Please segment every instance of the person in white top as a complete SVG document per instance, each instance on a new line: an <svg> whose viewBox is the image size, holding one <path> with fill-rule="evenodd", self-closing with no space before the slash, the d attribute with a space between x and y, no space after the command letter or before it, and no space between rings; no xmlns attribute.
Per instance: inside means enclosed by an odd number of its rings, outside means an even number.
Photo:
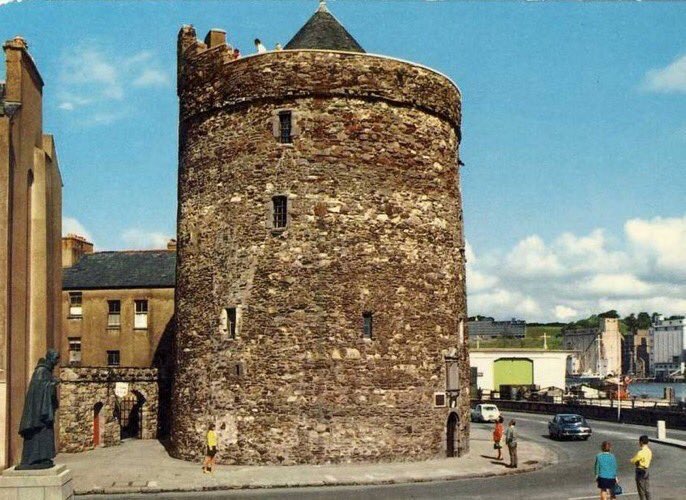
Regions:
<svg viewBox="0 0 686 500"><path fill-rule="evenodd" d="M260 40L261 39L255 39L254 42L258 54L266 53L267 51L266 47L264 46Z"/></svg>

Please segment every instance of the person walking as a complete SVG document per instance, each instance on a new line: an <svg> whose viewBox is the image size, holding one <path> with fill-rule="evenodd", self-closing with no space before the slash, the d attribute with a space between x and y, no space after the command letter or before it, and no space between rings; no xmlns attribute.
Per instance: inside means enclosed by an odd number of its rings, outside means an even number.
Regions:
<svg viewBox="0 0 686 500"><path fill-rule="evenodd" d="M511 420L505 434L505 441L508 448L510 459L510 463L508 467L513 468L518 468L517 445L517 438L518 438L515 427L516 425L516 420Z"/></svg>
<svg viewBox="0 0 686 500"><path fill-rule="evenodd" d="M615 486L617 483L617 464L616 457L610 452L612 444L608 441L603 441L601 447L601 453L597 454L595 458L595 473L597 485L600 490L600 500L608 500L608 492L610 499L615 499Z"/></svg>
<svg viewBox="0 0 686 500"><path fill-rule="evenodd" d="M212 469L215 464L215 458L217 451L217 435L215 431L215 425L211 422L208 427L208 431L206 435L206 449L205 458L203 464L203 473L207 474L212 473Z"/></svg>
<svg viewBox="0 0 686 500"><path fill-rule="evenodd" d="M639 451L631 458L631 462L635 467L635 477L639 498L641 500L650 500L649 483L649 474L648 470L652 460L652 452L648 446L649 440L648 435L642 435L639 439Z"/></svg>
<svg viewBox="0 0 686 500"><path fill-rule="evenodd" d="M504 420L502 416L499 416L496 422L495 427L493 433L494 449L497 450L497 455L496 460L502 460L502 440L504 432L504 426L503 424Z"/></svg>

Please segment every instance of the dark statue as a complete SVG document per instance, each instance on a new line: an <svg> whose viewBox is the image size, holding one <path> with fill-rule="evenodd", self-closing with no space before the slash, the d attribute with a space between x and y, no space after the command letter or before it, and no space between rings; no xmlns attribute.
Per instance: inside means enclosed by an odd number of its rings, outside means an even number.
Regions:
<svg viewBox="0 0 686 500"><path fill-rule="evenodd" d="M33 373L25 399L19 434L24 438L21 462L16 468L18 470L50 468L54 466L53 459L56 455L54 430L55 412L58 406L57 387L59 380L52 372L59 360L59 353L53 349L49 349L45 357L40 359Z"/></svg>

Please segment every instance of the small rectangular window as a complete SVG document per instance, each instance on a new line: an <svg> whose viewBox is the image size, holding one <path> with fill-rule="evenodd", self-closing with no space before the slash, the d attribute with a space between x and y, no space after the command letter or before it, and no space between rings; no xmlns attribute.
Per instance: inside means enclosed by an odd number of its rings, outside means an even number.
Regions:
<svg viewBox="0 0 686 500"><path fill-rule="evenodd" d="M121 300L108 300L108 315L107 328L120 328L121 324Z"/></svg>
<svg viewBox="0 0 686 500"><path fill-rule="evenodd" d="M287 196L275 196L272 198L273 206L273 228L285 228L287 225Z"/></svg>
<svg viewBox="0 0 686 500"><path fill-rule="evenodd" d="M237 325L237 312L235 307L225 308L222 312L222 328L223 332L233 339L237 338L236 337Z"/></svg>
<svg viewBox="0 0 686 500"><path fill-rule="evenodd" d="M280 142L284 144L292 143L292 113L289 111L283 111L279 113L279 120Z"/></svg>
<svg viewBox="0 0 686 500"><path fill-rule="evenodd" d="M363 338L371 339L373 336L373 316L371 312L363 312Z"/></svg>
<svg viewBox="0 0 686 500"><path fill-rule="evenodd" d="M69 292L69 317L82 317L82 292Z"/></svg>
<svg viewBox="0 0 686 500"><path fill-rule="evenodd" d="M108 366L119 366L120 364L120 351L118 350L108 350L107 353L107 362Z"/></svg>
<svg viewBox="0 0 686 500"><path fill-rule="evenodd" d="M134 329L148 329L148 300L135 300L135 308Z"/></svg>
<svg viewBox="0 0 686 500"><path fill-rule="evenodd" d="M69 349L69 364L77 364L81 362L81 337L68 337Z"/></svg>

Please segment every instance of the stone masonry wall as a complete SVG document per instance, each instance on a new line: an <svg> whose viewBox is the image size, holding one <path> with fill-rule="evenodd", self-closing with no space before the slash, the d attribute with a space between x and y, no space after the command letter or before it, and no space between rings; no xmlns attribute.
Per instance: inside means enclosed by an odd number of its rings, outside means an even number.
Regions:
<svg viewBox="0 0 686 500"><path fill-rule="evenodd" d="M94 448L94 409L96 404L103 403L100 410L101 446L112 446L120 443L120 427L116 412L118 398L115 394L115 386L117 382L125 382L129 384L129 392L143 397L145 401L142 408L142 439L152 439L156 437L157 429L158 397L158 383L157 370L150 368L73 367L61 368L60 375L59 442L60 452L79 452Z"/></svg>
<svg viewBox="0 0 686 500"><path fill-rule="evenodd" d="M451 83L428 70L380 58L308 52L289 52L290 56L266 55L222 64L223 75L179 70L182 117L180 143L177 289L177 367L173 398L172 455L187 459L201 459L207 423L216 422L220 436L219 462L244 464L414 460L445 456L448 408L433 406L434 392L445 393L445 354L459 355L461 392L454 410L459 416L458 449L468 451L469 371L464 325L466 314L464 245L457 151L459 140L459 93ZM280 109L291 109L297 134L292 145L280 145L272 132L274 115ZM296 89L306 80L315 93L261 93L253 100L245 87L266 74L282 83L269 88ZM289 222L285 232L270 229L270 208L272 195L289 196ZM238 307L238 334L233 340L219 329L221 310L227 307ZM423 78L435 78L435 103L425 92L414 96L410 89ZM363 339L363 312L373 312L373 339ZM361 96L345 82L364 79L371 91ZM325 86L343 75L345 79L332 94ZM406 81L396 76L397 65L402 65Z"/></svg>

